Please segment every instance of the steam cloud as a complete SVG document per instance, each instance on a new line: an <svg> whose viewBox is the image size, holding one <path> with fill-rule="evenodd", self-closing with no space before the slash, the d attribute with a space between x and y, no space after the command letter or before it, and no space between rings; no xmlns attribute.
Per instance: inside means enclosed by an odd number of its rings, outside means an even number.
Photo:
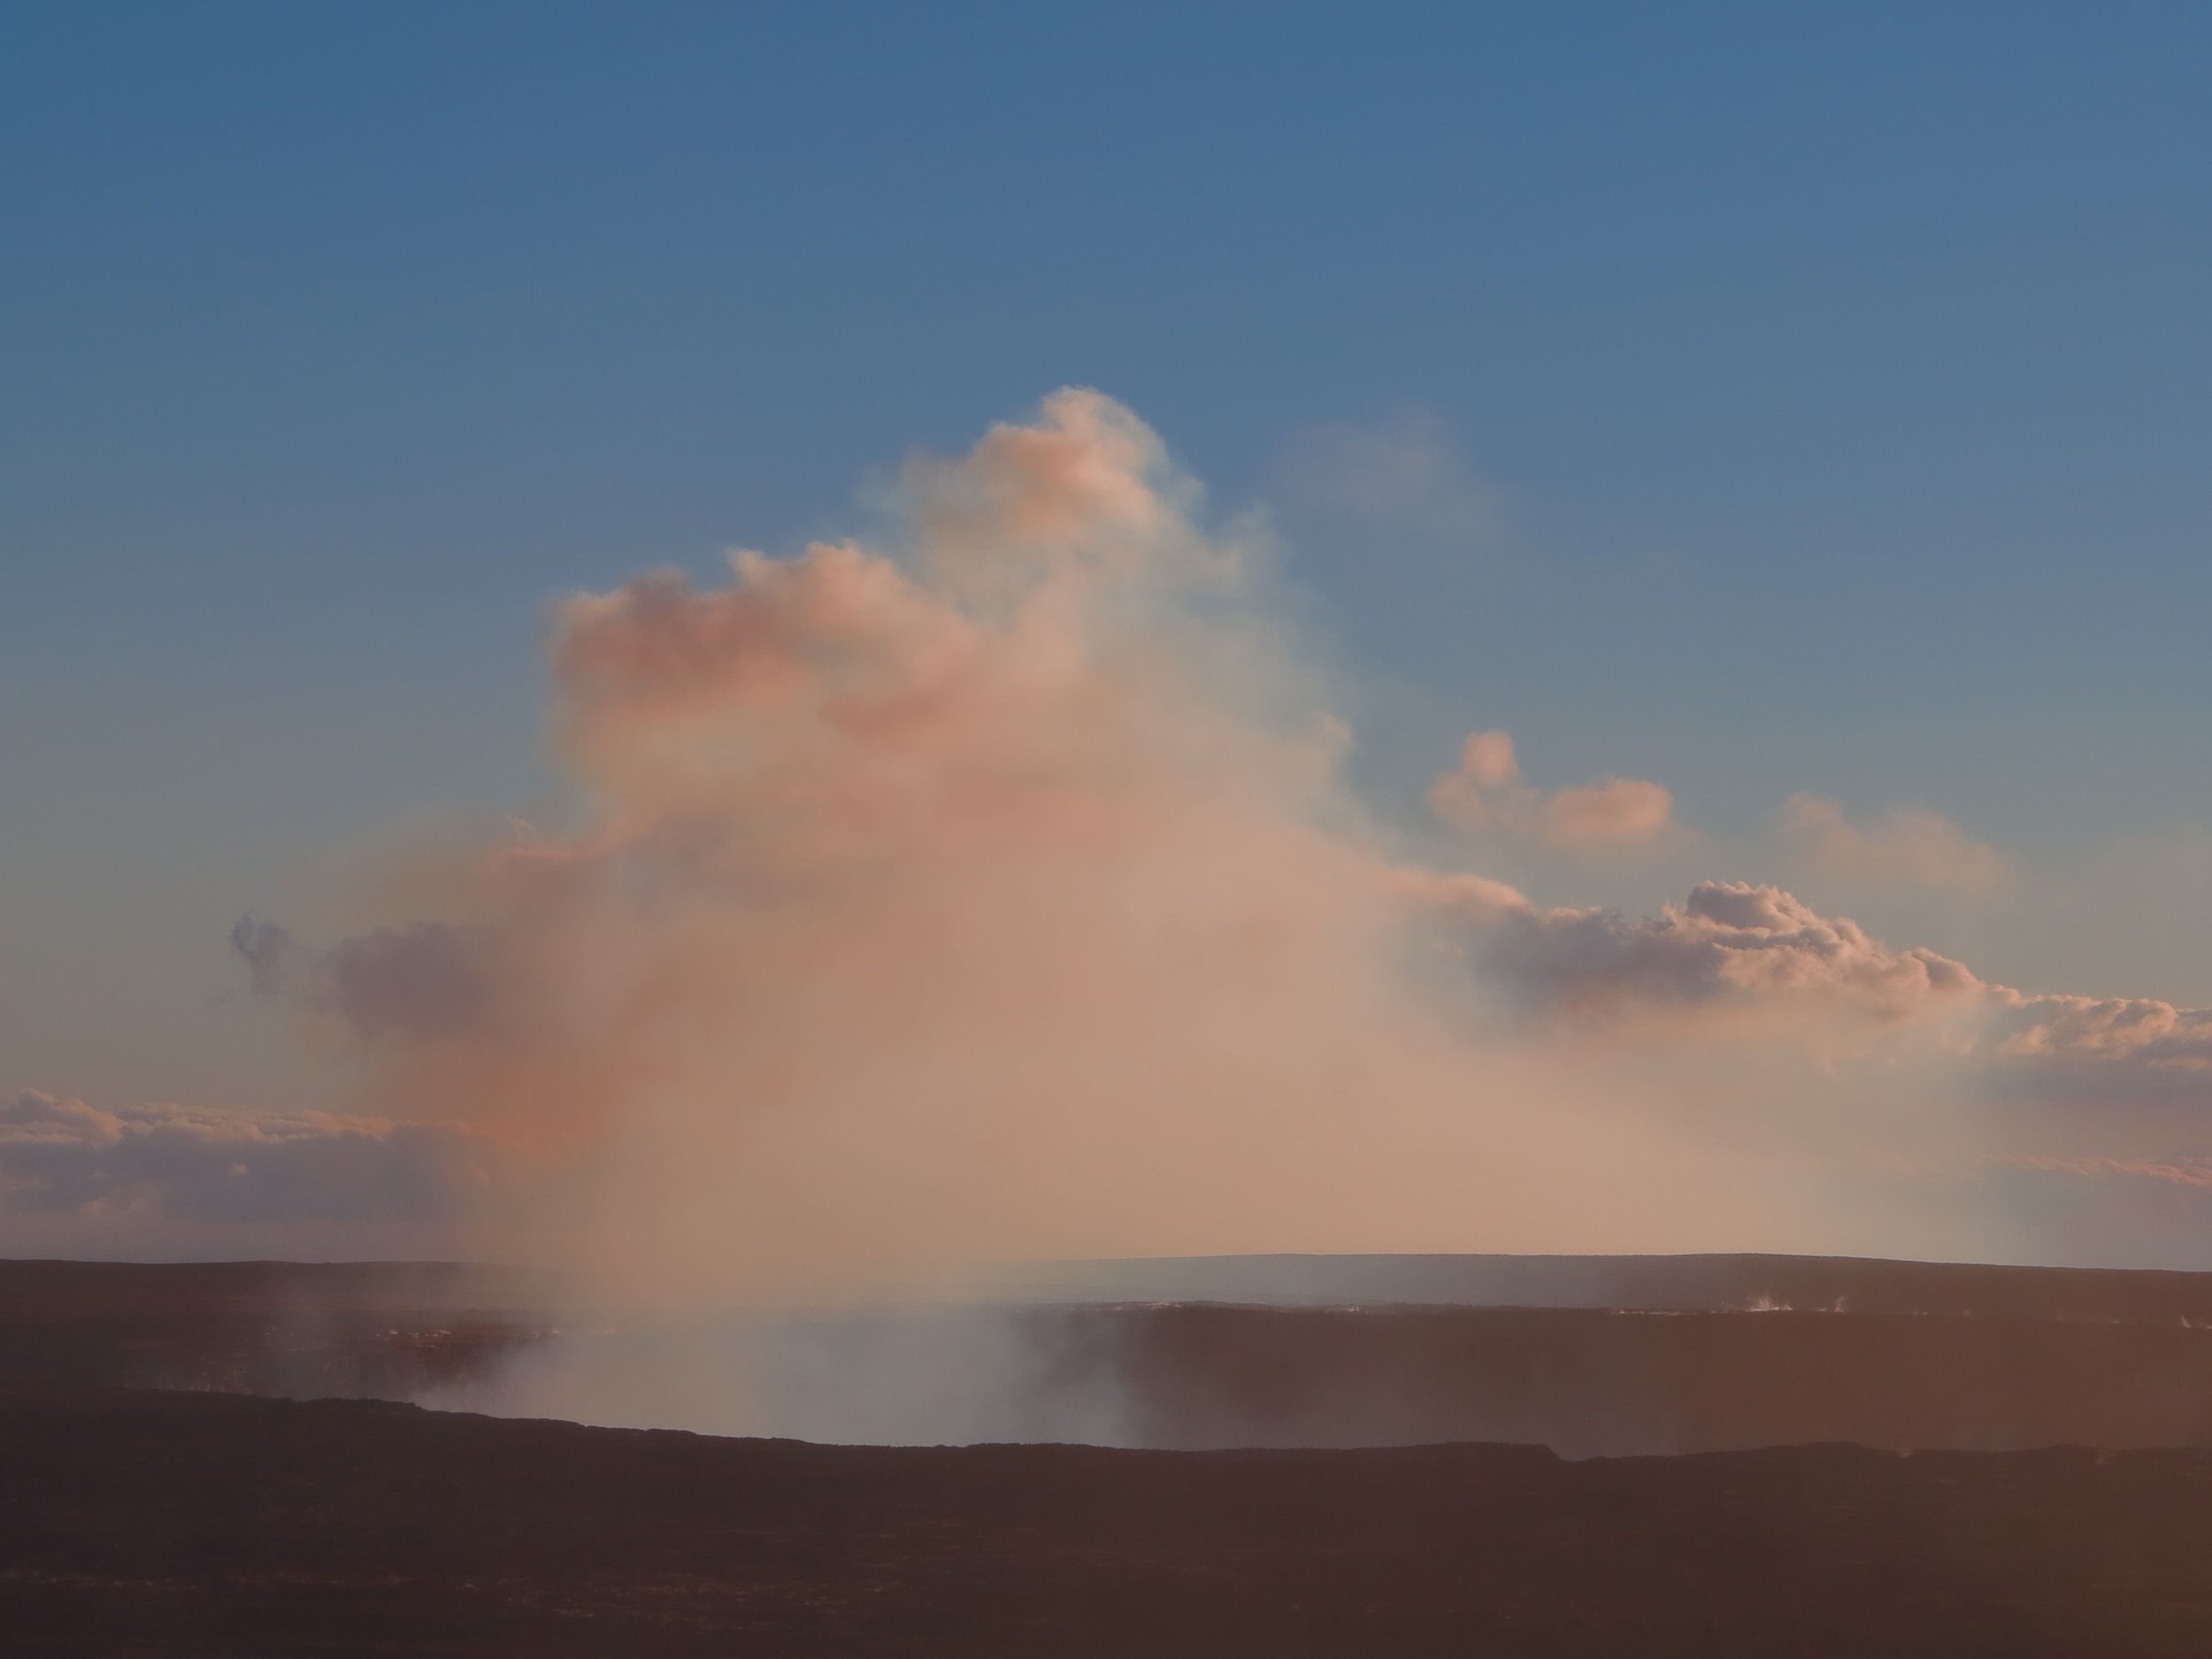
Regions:
<svg viewBox="0 0 2212 1659"><path fill-rule="evenodd" d="M579 826L486 849L443 878L436 909L318 950L268 923L242 924L234 941L256 982L340 1029L373 1061L372 1094L425 1122L472 1124L555 1168L522 1241L625 1294L718 1297L905 1282L1007 1256L1293 1249L1915 1248L1914 1237L1869 1233L1800 1145L1712 1132L1715 1110L1756 1122L1778 1087L1831 1097L1834 1033L1876 1059L1909 1157L2016 1158L2039 1179L2088 1155L2072 1145L1981 1145L1988 1100L2049 1077L2107 1101L2204 1083L2212 1013L2017 993L1928 949L1895 949L1771 887L1706 881L1655 917L1546 906L1481 875L1410 866L1341 784L1348 733L1270 604L1264 541L1204 527L1201 494L1133 414L1094 392L1061 391L1033 425L995 427L965 458L915 462L903 475L904 529L886 546L822 542L787 559L740 552L718 587L663 571L560 607L552 647L555 752L579 790ZM1586 851L1679 834L1663 787L1622 778L1547 794L1525 783L1509 736L1483 732L1431 795L1447 819ZM1919 824L1860 832L1816 802L1795 811L1831 852L1957 877L1978 867L1970 847ZM1694 1033L1720 1044L1816 1031L1802 1075L1728 1063L1671 1078L1639 1045ZM2133 1148L2104 1149L2112 1167L2193 1168Z"/></svg>

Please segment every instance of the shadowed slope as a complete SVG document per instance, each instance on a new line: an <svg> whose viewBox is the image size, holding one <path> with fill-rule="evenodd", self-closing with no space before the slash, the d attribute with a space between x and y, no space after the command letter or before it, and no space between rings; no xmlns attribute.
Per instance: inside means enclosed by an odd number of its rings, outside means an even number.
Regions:
<svg viewBox="0 0 2212 1659"><path fill-rule="evenodd" d="M933 1655L2140 1655L2199 1653L2212 1622L2212 1455L2190 1453L1888 1455L1842 1447L1573 1464L1533 1449L1471 1446L1357 1452L1136 1453L1055 1447L904 1450L730 1440L472 1417L385 1405L121 1394L0 1408L0 1620L12 1653Z"/></svg>

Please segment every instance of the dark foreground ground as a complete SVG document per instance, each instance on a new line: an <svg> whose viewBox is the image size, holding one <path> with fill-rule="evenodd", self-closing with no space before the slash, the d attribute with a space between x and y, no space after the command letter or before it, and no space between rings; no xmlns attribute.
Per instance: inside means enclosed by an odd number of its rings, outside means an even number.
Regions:
<svg viewBox="0 0 2212 1659"><path fill-rule="evenodd" d="M221 1394L99 1393L0 1402L0 1648L13 1655L2179 1655L2212 1652L2212 1453L1890 1454L1839 1446L1570 1463L1540 1449L1474 1445L1356 1451L1135 1452L1046 1446L933 1449L837 1448L506 1421L367 1402L290 1402Z"/></svg>
<svg viewBox="0 0 2212 1659"><path fill-rule="evenodd" d="M585 1359L640 1334L561 1314L547 1285L469 1266L0 1263L0 1655L762 1655L765 1659L1059 1659L1651 1655L2212 1655L2212 1276L2106 1274L1763 1257L1690 1258L1273 1258L1085 1267L1107 1289L1247 1290L1272 1306L1031 1303L982 1325L1035 1417L1005 1432L1041 1439L1079 1417L1151 1451L1033 1445L924 1450L715 1439L437 1413L373 1401L482 1385L577 1343ZM947 1344L839 1314L808 1341L892 1380Z"/></svg>

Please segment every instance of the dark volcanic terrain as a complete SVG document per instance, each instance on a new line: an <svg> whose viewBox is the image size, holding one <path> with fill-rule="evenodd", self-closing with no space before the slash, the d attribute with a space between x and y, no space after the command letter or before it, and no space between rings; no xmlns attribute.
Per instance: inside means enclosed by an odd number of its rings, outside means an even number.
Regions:
<svg viewBox="0 0 2212 1659"><path fill-rule="evenodd" d="M2133 1323L2212 1323L2212 1272L2014 1266L1759 1254L1682 1256L1273 1255L1072 1262L1035 1266L1002 1276L1008 1286L1031 1297L1087 1302L1196 1302L1279 1306L1440 1305L1686 1312L1770 1310Z"/></svg>
<svg viewBox="0 0 2212 1659"><path fill-rule="evenodd" d="M1093 1264L1123 1289L1172 1273L1276 1290L1270 1305L1032 1302L1003 1312L1039 1398L1111 1399L1110 1437L1164 1450L1030 1444L911 1449L703 1437L435 1412L377 1401L496 1379L506 1362L621 1333L557 1331L544 1283L472 1267L0 1263L0 1651L9 1655L2173 1655L2212 1653L2212 1279L1754 1257L1579 1262L1561 1258L1253 1258L1223 1263ZM1506 1305L1450 1305L1454 1287Z"/></svg>
<svg viewBox="0 0 2212 1659"><path fill-rule="evenodd" d="M1480 1440L1545 1445L1571 1457L1704 1451L1838 1440L1890 1450L2212 1447L2212 1275L2101 1273L1764 1257L1602 1258L1282 1258L1113 1265L1125 1278L1294 1281L1300 1263L1335 1291L1354 1279L1440 1294L1455 1283L1619 1299L1623 1306L1461 1306L1366 1300L1335 1305L1031 1304L995 1315L988 1332L1008 1374L988 1376L1010 1405L959 1438L1080 1439L1165 1449L1356 1447ZM212 1389L287 1396L480 1401L508 1360L560 1343L583 1362L624 1339L598 1317L561 1333L546 1284L516 1273L456 1265L125 1264L0 1262L0 1386ZM827 1316L814 1327L846 1337L847 1370L923 1363L961 1343L971 1310L932 1341L926 1316L899 1315L893 1342L864 1314ZM803 1432L826 1439L872 1438L868 1425L815 1413Z"/></svg>
<svg viewBox="0 0 2212 1659"><path fill-rule="evenodd" d="M548 1282L515 1271L457 1263L300 1263L269 1262L152 1264L0 1260L0 1388L156 1387L317 1396L405 1399L437 1385L480 1373L500 1356L536 1339L549 1328Z"/></svg>
<svg viewBox="0 0 2212 1659"><path fill-rule="evenodd" d="M1571 1456L1700 1452L1842 1440L1889 1450L2212 1447L2212 1328L1945 1316L1802 1314L1637 1314L1576 1310L1419 1308L1349 1312L1203 1306L1089 1310L1061 1317L1059 1363L1087 1386L1105 1377L1119 1406L1118 1443L1173 1448L1374 1446L1473 1440L1541 1444Z"/></svg>
<svg viewBox="0 0 2212 1659"><path fill-rule="evenodd" d="M1540 1449L1474 1445L1340 1452L1153 1453L1048 1446L918 1449L834 1448L499 1420L363 1402L297 1403L222 1395L139 1394L12 1402L0 1415L0 1629L11 1655L2202 1655L2212 1626L2212 1453L1886 1454L1840 1447L1572 1463Z"/></svg>

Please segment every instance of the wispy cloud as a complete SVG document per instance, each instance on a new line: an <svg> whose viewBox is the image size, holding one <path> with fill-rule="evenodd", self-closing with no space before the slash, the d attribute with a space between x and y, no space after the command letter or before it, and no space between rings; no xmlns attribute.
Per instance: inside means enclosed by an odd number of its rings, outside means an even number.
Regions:
<svg viewBox="0 0 2212 1659"><path fill-rule="evenodd" d="M1294 442L1281 470L1280 493L1296 512L1348 519L1394 534L1463 547L1489 543L1500 535L1505 517L1502 491L1471 466L1448 424L1433 412L1416 407L1374 424L1337 423L1317 426Z"/></svg>
<svg viewBox="0 0 2212 1659"><path fill-rule="evenodd" d="M1472 733L1463 744L1458 766L1436 777L1429 792L1430 803L1440 817L1466 833L1502 834L1536 841L1555 849L1586 853L1646 847L1683 836L1673 817L1671 794L1661 785L1646 780L1609 777L1548 793L1530 786L1523 779L1513 739L1502 729Z"/></svg>
<svg viewBox="0 0 2212 1659"><path fill-rule="evenodd" d="M394 1117L559 1140L588 1164L539 1236L630 1287L706 1279L718 1289L910 1272L987 1256L1305 1248L1675 1248L1808 1236L1809 1150L1678 1133L1685 1112L1771 1122L1771 1097L1738 1075L1745 1040L1827 1054L1840 1030L1872 1059L1921 1058L1863 1086L1907 1096L1883 1120L1953 1153L1981 1119L1944 1094L2032 1093L2032 1079L2094 1079L2099 1104L2150 1088L2202 1088L2203 1012L2012 991L1936 950L1890 944L1775 886L1712 879L1651 914L1543 904L1485 875L1405 862L1340 776L1348 730L1232 528L1209 526L1201 493L1133 413L1099 394L1071 389L956 457L917 459L901 473L904 520L881 544L818 543L787 557L742 551L717 584L661 571L561 605L551 641L554 750L580 798L574 833L472 850L442 878L442 905L322 946L253 922L234 941L254 981L342 1031ZM1431 803L1467 833L1578 855L1695 845L1661 784L1630 777L1539 788L1503 731L1473 734ZM1809 796L1792 809L1807 856L1920 883L1993 879L1997 856L1932 814L1855 823ZM2147 1156L2109 1136L2096 1156ZM1824 1211L1832 1243L1854 1219Z"/></svg>
<svg viewBox="0 0 2212 1659"><path fill-rule="evenodd" d="M1945 815L1919 808L1895 807L1870 820L1853 822L1836 801L1801 792L1786 802L1781 818L1785 838L1796 857L1810 871L1870 882L1984 894L2002 886L2012 875L2010 863L1997 849L1971 836Z"/></svg>

